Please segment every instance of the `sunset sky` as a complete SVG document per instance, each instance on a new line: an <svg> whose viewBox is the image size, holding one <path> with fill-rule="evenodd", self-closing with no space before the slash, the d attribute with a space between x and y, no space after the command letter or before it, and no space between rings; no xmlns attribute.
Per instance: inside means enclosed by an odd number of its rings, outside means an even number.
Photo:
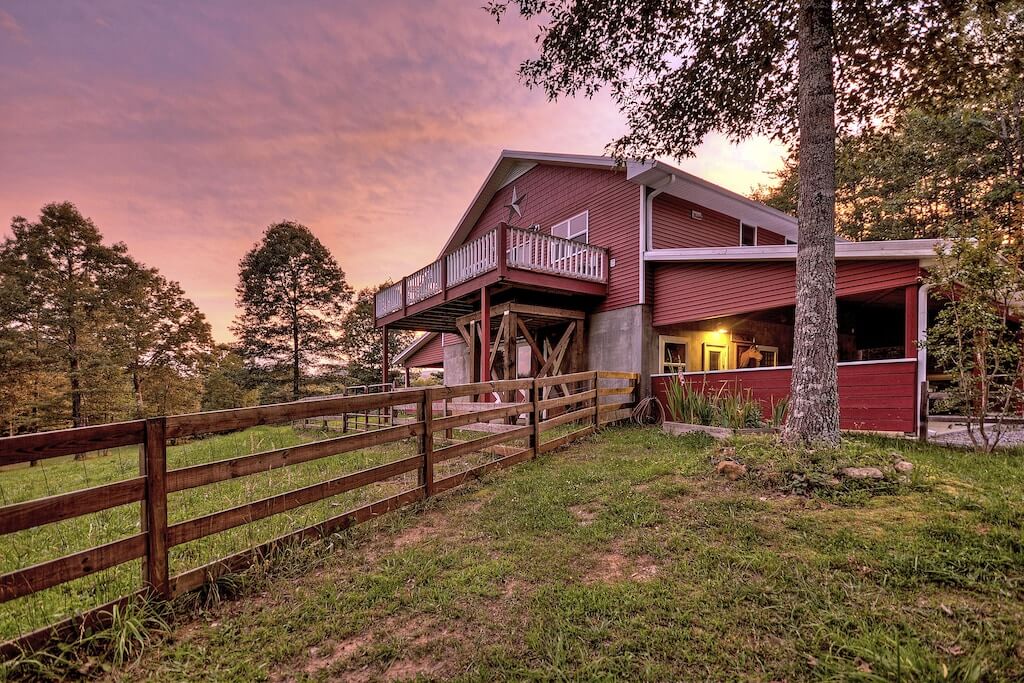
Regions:
<svg viewBox="0 0 1024 683"><path fill-rule="evenodd" d="M597 154L623 129L623 119L606 99L551 102L517 82L516 66L534 52L534 27L510 16L498 26L477 1L355 2L89 2L16 0L0 5L0 210L6 236L11 215L35 218L45 202L69 199L98 224L108 241L125 241L133 255L179 282L209 317L218 340L229 340L238 260L271 222L290 218L308 225L333 252L356 288L408 274L434 258L502 148ZM783 148L760 139L736 146L714 137L681 167L742 193L765 181L780 164Z"/></svg>

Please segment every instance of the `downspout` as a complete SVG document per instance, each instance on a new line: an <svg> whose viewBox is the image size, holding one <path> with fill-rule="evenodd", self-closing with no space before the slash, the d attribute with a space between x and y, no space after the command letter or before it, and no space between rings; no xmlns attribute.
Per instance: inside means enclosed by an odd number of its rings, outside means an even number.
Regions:
<svg viewBox="0 0 1024 683"><path fill-rule="evenodd" d="M652 248L653 236L653 200L675 183L677 177L671 173L668 178L655 185L641 185L641 192L645 196L641 204L640 233L639 304L646 304L646 270L645 253ZM650 188L651 192L646 191Z"/></svg>
<svg viewBox="0 0 1024 683"><path fill-rule="evenodd" d="M928 295L932 286L931 284L924 284L919 287L917 309L918 318L917 325L917 379L916 388L917 397L915 404L917 411L916 421L920 423L922 412L922 387L927 379L927 350L925 346L928 318ZM923 434L927 440L927 424L918 424L919 435Z"/></svg>

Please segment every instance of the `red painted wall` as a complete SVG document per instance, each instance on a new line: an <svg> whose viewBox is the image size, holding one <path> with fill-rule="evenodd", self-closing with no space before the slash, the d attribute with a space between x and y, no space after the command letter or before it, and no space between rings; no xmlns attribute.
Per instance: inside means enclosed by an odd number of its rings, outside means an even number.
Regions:
<svg viewBox="0 0 1024 683"><path fill-rule="evenodd" d="M738 219L674 196L662 194L654 198L652 217L652 244L655 249L727 246L739 246L740 234L740 223ZM690 213L695 210L701 212L702 219L694 219Z"/></svg>
<svg viewBox="0 0 1024 683"><path fill-rule="evenodd" d="M838 369L840 409L840 424L842 429L902 432L916 431L916 359L896 362L839 364ZM685 381L708 391L718 391L724 382L730 392L750 390L752 397L761 401L765 416L770 415L771 406L789 395L791 369L783 368L746 371L729 371L703 374L693 373L685 375ZM652 390L667 408L665 386L668 381L676 381L675 377L657 376L652 378Z"/></svg>
<svg viewBox="0 0 1024 683"><path fill-rule="evenodd" d="M608 295L599 310L608 310L638 304L640 186L626 180L624 172L548 165L538 165L496 193L467 237L467 241L480 235L508 219L508 209L504 207L510 200L512 188L516 187L519 197L526 195L523 217L513 222L524 227L539 222L542 232L549 233L551 226L585 210L589 211L589 244L608 248L610 257L617 262L610 270Z"/></svg>
<svg viewBox="0 0 1024 683"><path fill-rule="evenodd" d="M781 245L785 244L785 236L767 229L758 227L757 242L758 246Z"/></svg>
<svg viewBox="0 0 1024 683"><path fill-rule="evenodd" d="M794 263L751 262L747 263L692 263L660 264L655 267L653 324L659 326L786 306L795 305L795 267ZM837 266L837 297L915 284L919 274L918 261L843 261Z"/></svg>
<svg viewBox="0 0 1024 683"><path fill-rule="evenodd" d="M443 364L443 358L442 339L441 335L436 335L431 340L408 358L404 361L403 366L411 368L421 368L435 366L439 366Z"/></svg>

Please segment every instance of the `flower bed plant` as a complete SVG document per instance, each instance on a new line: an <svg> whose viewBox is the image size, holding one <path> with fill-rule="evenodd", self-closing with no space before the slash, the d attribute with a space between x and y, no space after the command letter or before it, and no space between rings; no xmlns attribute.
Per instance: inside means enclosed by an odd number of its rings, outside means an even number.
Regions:
<svg viewBox="0 0 1024 683"><path fill-rule="evenodd" d="M772 404L770 414L765 417L761 402L753 397L750 389L732 392L725 383L716 390L710 390L705 380L698 386L687 382L682 375L666 385L667 412L672 421L692 425L730 429L753 429L776 428L781 426L789 402L784 398Z"/></svg>

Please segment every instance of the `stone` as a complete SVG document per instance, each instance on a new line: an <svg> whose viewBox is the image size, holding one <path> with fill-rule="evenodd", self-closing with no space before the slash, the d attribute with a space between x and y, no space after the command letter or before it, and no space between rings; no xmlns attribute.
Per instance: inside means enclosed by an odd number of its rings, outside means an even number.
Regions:
<svg viewBox="0 0 1024 683"><path fill-rule="evenodd" d="M880 469L873 467L848 467L842 469L840 472L844 477L852 479L884 479L884 474Z"/></svg>
<svg viewBox="0 0 1024 683"><path fill-rule="evenodd" d="M913 463L903 460L898 460L894 465L894 467L897 472L906 473L911 472L914 468Z"/></svg>
<svg viewBox="0 0 1024 683"><path fill-rule="evenodd" d="M735 481L747 473L747 467L740 463L730 460L723 460L716 465L715 469L718 474L725 477L731 481Z"/></svg>

